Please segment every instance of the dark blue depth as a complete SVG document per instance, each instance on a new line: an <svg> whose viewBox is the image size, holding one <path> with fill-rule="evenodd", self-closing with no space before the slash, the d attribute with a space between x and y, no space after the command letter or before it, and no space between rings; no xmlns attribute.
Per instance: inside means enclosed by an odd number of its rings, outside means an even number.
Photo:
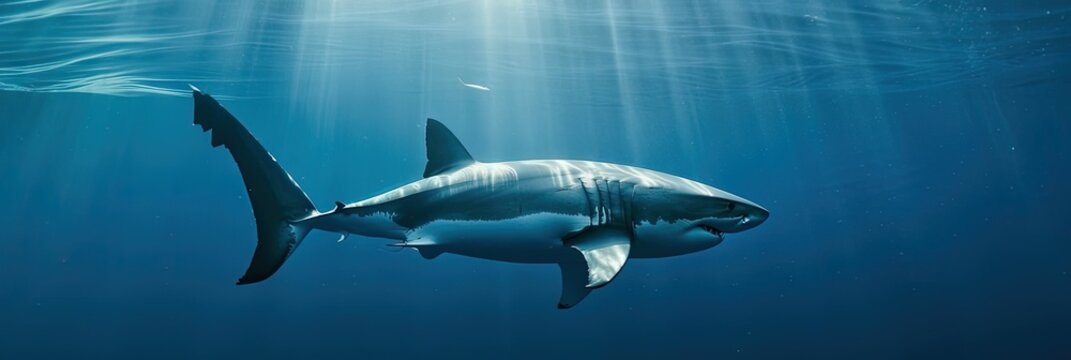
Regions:
<svg viewBox="0 0 1071 360"><path fill-rule="evenodd" d="M1071 197L1071 4L1060 1L854 1L572 2L472 1L258 2L74 1L0 3L0 192L0 352L0 358L539 358L1071 358L1071 251L1066 204ZM256 239L252 214L233 160L193 124L189 82L214 95L259 138L323 211L419 179L424 168L424 118L433 117L449 125L476 159L491 161L552 158L596 160L640 166L695 179L754 200L770 210L772 216L759 228L730 236L714 249L684 257L631 261L613 283L568 312L553 308L560 290L557 267L499 263L447 255L430 261L372 239L313 233L278 273L263 283L237 287L233 283L247 267ZM491 88L485 91L463 86L457 79Z"/></svg>

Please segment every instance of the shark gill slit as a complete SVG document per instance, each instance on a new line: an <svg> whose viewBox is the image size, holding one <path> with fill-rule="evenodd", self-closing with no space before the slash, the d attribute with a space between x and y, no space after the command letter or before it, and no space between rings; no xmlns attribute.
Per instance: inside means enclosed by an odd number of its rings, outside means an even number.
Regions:
<svg viewBox="0 0 1071 360"><path fill-rule="evenodd" d="M605 188L605 181L599 181L603 179L596 179L595 182L597 192L599 196L599 200L600 208L602 211L600 215L600 225L609 223L610 210L608 207L608 195Z"/></svg>
<svg viewBox="0 0 1071 360"><path fill-rule="evenodd" d="M594 213L595 211L593 203L590 192L588 191L586 181L582 178L578 179L581 184L581 188L584 193L585 202L586 202L588 210L586 215L589 217L589 226L594 225Z"/></svg>

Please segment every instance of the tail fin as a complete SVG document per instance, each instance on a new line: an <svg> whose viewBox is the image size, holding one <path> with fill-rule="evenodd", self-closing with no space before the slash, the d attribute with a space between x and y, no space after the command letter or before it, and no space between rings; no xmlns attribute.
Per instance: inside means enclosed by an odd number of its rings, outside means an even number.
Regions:
<svg viewBox="0 0 1071 360"><path fill-rule="evenodd" d="M194 124L200 125L204 131L212 131L212 147L224 146L229 150L238 166L246 187L257 225L258 243L252 260L246 272L238 281L239 285L262 281L276 272L309 232L309 228L293 222L315 213L314 205L296 183L241 123L214 99L191 85L194 101Z"/></svg>

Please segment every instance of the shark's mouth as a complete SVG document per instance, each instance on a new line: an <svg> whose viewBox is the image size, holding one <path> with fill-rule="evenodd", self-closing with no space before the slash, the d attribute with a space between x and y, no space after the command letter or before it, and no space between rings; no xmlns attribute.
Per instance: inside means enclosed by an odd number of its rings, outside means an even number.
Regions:
<svg viewBox="0 0 1071 360"><path fill-rule="evenodd" d="M719 238L723 236L723 232L712 226L707 225L703 224L699 224L698 227L703 230Z"/></svg>

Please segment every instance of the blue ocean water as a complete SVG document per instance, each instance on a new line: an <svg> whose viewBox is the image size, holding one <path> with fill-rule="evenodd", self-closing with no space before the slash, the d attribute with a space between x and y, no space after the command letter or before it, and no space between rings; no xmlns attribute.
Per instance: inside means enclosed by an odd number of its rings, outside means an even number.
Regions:
<svg viewBox="0 0 1071 360"><path fill-rule="evenodd" d="M1071 4L1063 1L914 0L834 1L312 1L10 0L0 4L0 166L0 229L0 358L659 358L1068 358L1071 354L1071 251L1066 204L1071 198ZM702 181L758 202L772 211L768 222L707 251L675 258L630 261L617 279L568 312L555 309L560 280L557 267L493 262L448 255L432 260L384 247L384 241L355 237L337 244L333 235L314 232L276 276L262 283L236 287L256 242L254 222L239 174L230 156L193 125L189 83L213 94L253 132L323 210L336 200L355 201L419 178L424 167L424 119L431 116L449 125L479 161L553 158L596 160L646 167ZM457 79L491 88L484 92L461 85Z"/></svg>

